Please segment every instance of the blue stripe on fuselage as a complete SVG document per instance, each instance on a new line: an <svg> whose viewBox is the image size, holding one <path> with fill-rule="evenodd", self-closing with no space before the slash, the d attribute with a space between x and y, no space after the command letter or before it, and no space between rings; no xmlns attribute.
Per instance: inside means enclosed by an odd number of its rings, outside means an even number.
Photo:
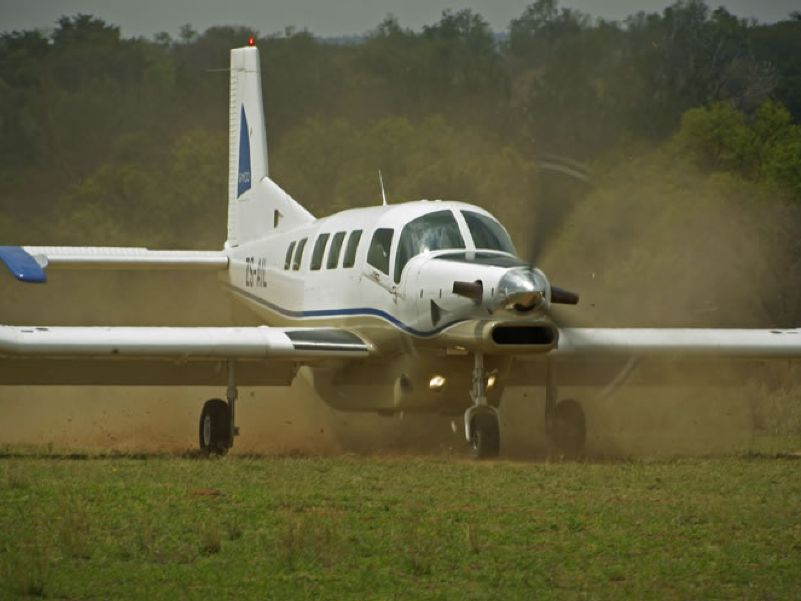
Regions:
<svg viewBox="0 0 801 601"><path fill-rule="evenodd" d="M279 314L296 319L330 317L361 316L374 316L388 321L398 328L410 334L420 337L430 337L438 334L449 327L466 320L462 319L455 320L442 325L432 330L418 330L402 322L394 316L382 310L370 307L300 311L289 310L274 304L237 287L228 285L233 291Z"/></svg>

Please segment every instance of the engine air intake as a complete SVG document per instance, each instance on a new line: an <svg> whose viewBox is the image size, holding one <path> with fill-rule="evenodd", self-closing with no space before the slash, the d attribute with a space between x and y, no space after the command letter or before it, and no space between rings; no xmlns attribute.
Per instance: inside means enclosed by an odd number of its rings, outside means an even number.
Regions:
<svg viewBox="0 0 801 601"><path fill-rule="evenodd" d="M495 344L502 345L552 346L556 340L556 333L553 327L546 325L499 325L494 328L492 332L492 339Z"/></svg>

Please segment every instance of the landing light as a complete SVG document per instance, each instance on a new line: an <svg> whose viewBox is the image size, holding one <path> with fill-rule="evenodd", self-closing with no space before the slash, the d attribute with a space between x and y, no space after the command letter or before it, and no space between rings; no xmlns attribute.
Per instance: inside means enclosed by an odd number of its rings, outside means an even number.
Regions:
<svg viewBox="0 0 801 601"><path fill-rule="evenodd" d="M493 373L488 376L487 381L487 390L492 390L496 384L497 378L496 374Z"/></svg>
<svg viewBox="0 0 801 601"><path fill-rule="evenodd" d="M436 392L441 390L445 386L446 382L446 378L440 375L435 375L430 379L429 386L431 390Z"/></svg>

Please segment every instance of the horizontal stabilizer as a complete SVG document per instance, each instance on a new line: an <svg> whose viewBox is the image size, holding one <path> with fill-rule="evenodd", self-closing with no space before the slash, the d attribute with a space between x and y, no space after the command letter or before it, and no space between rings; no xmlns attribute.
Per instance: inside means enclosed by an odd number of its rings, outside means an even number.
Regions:
<svg viewBox="0 0 801 601"><path fill-rule="evenodd" d="M0 246L0 259L15 278L21 281L33 283L44 283L46 280L46 275L42 266L34 257L25 251L22 247L16 246Z"/></svg>
<svg viewBox="0 0 801 601"><path fill-rule="evenodd" d="M59 247L39 246L13 247L0 247L0 258L15 278L21 281L41 283L46 281L45 268L62 269L131 270L227 270L229 259L223 251L184 251L180 250L154 251L144 248L122 247Z"/></svg>

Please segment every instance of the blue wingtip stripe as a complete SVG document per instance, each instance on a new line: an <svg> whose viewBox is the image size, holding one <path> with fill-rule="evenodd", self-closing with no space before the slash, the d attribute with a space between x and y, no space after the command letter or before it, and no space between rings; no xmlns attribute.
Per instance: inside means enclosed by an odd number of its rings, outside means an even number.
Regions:
<svg viewBox="0 0 801 601"><path fill-rule="evenodd" d="M21 247L17 246L0 246L0 259L12 275L17 279L24 282L35 283L43 283L47 281L45 271L33 257Z"/></svg>

